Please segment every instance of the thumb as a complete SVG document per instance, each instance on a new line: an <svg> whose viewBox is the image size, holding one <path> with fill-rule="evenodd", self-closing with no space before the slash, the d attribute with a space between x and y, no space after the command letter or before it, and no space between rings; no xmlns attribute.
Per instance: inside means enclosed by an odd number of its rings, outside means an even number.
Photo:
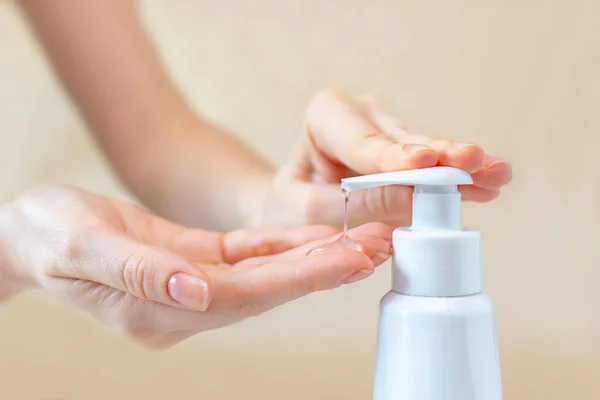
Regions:
<svg viewBox="0 0 600 400"><path fill-rule="evenodd" d="M413 187L394 185L362 190L351 193L348 200L348 214L344 210L342 197L340 193L339 185L333 184L319 186L313 189L309 203L309 210L308 215L314 215L325 208L328 212L324 214L320 222L337 226L343 225L344 219L348 217L348 225L353 227L368 222L385 222L385 223L410 221L412 211L412 201Z"/></svg>
<svg viewBox="0 0 600 400"><path fill-rule="evenodd" d="M103 233L94 238L88 238L72 255L70 262L73 267L70 278L94 281L130 294L141 299L154 301L163 304L196 311L205 311L209 306L212 296L212 285L209 277L202 269L189 263L181 257L162 248L145 245L128 237L107 233Z"/></svg>

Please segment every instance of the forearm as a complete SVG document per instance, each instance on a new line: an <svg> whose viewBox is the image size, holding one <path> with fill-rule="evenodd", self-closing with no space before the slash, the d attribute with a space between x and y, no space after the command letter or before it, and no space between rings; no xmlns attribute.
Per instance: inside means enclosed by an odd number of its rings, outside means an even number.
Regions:
<svg viewBox="0 0 600 400"><path fill-rule="evenodd" d="M169 137L152 145L138 161L135 173L130 176L129 185L140 198L145 200L146 204L167 218L183 224L215 230L225 231L259 225L264 204L272 183L274 173L272 167L258 157L253 152L232 136L215 126L205 125L201 126L194 125L181 129L177 141Z"/></svg>
<svg viewBox="0 0 600 400"><path fill-rule="evenodd" d="M226 229L250 224L252 211L239 209L240 196L257 199L248 202L260 202L262 183L249 193L237 191L243 182L263 182L271 173L271 167L238 140L197 117L183 99L168 77L141 25L133 2L126 0L22 0L21 5L64 84L121 179L142 201L158 213L182 223L216 229Z"/></svg>

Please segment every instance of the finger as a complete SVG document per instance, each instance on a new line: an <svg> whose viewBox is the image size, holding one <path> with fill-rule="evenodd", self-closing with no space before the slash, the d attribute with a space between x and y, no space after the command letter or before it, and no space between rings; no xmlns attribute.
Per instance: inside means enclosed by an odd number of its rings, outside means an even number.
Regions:
<svg viewBox="0 0 600 400"><path fill-rule="evenodd" d="M412 206L413 187L397 185L391 185L382 187L358 191L351 193L348 202L348 226L355 226L372 221L388 223L392 221L410 221ZM312 188L311 199L307 202L310 206L308 213L309 220L319 217L321 222L336 226L342 226L346 216L343 204L343 197L340 193L339 185L329 184ZM323 214L324 209L329 211Z"/></svg>
<svg viewBox="0 0 600 400"><path fill-rule="evenodd" d="M335 228L328 226L315 225L311 226L295 227L290 228L280 227L274 227L233 231L224 236L222 245L224 262L233 264L247 258L277 254L302 245L306 243L325 238L339 232Z"/></svg>
<svg viewBox="0 0 600 400"><path fill-rule="evenodd" d="M370 258L364 254L353 250L343 249L321 252L288 261L271 263L255 268L245 269L243 275L229 284L227 290L220 290L220 293L231 293L233 297L229 300L238 304L237 308L249 316L260 314L270 309L313 292L332 289L346 283L351 283L357 280L355 273L364 278L372 274L374 266Z"/></svg>
<svg viewBox="0 0 600 400"><path fill-rule="evenodd" d="M430 146L438 152L439 165L453 167L461 169L471 173L478 171L482 168L484 159L484 150L479 146L471 143L443 140L436 140L431 142Z"/></svg>
<svg viewBox="0 0 600 400"><path fill-rule="evenodd" d="M381 105L372 99L366 99L361 102L370 118L376 123L379 128L401 143L417 143L431 147L437 152L438 161L438 165L449 166L465 170L471 173L478 171L482 167L484 154L483 150L478 146L474 144L462 142L456 142L438 139L432 136L424 135L420 133L412 132L399 120Z"/></svg>
<svg viewBox="0 0 600 400"><path fill-rule="evenodd" d="M194 229L189 229L158 217L144 213L146 215L136 217L135 221L146 220L145 224L137 224L137 237L143 237L146 243L166 248L182 256L192 263L215 264L228 263L232 264L244 258L278 253L300 245L304 243L329 236L335 232L335 228L327 226L275 227L239 230L224 234Z"/></svg>
<svg viewBox="0 0 600 400"><path fill-rule="evenodd" d="M412 210L412 205L414 188L409 186L397 185L391 185L358 191L352 194L352 205L353 221L360 223L366 221L378 221L387 223L391 221L406 220L410 222Z"/></svg>
<svg viewBox="0 0 600 400"><path fill-rule="evenodd" d="M426 146L406 145L402 143L397 143L380 130L351 98L345 94L334 92L325 92L316 96L307 109L306 118L306 123L308 131L317 148L328 157L341 163L360 174L368 174L397 169L422 168L435 165L437 161L437 155L432 149Z"/></svg>
<svg viewBox="0 0 600 400"><path fill-rule="evenodd" d="M124 216L134 231L134 236L144 243L159 247L165 248L183 257L191 263L213 264L234 263L242 259L262 255L275 254L300 245L304 243L328 236L336 232L335 228L322 225L317 226L260 228L234 231L226 234L194 229L188 229L182 226L152 215L134 207L124 207L125 211Z"/></svg>
<svg viewBox="0 0 600 400"><path fill-rule="evenodd" d="M354 240L361 244L365 255L373 260L376 266L380 264L388 258L391 254L391 239L393 228L381 223L369 223L347 231L348 235ZM243 268L281 261L287 261L297 259L303 257L311 250L318 247L336 240L340 237L340 233L324 239L318 240L311 242L277 255L252 258L237 264L236 267Z"/></svg>
<svg viewBox="0 0 600 400"><path fill-rule="evenodd" d="M374 267L377 267L386 261L391 257L392 253L392 247L391 242L378 236L369 236L365 235L358 241L363 249L363 253L369 257L373 263Z"/></svg>
<svg viewBox="0 0 600 400"><path fill-rule="evenodd" d="M365 98L360 101L370 118L384 131L400 142L428 144L438 152L438 163L442 165L456 167L472 173L474 185L489 189L496 189L510 182L512 178L512 168L509 163L497 157L485 154L479 146L470 143L439 140L433 137L420 134L414 134L394 116L372 98ZM484 193L483 197L489 198L493 193Z"/></svg>
<svg viewBox="0 0 600 400"><path fill-rule="evenodd" d="M459 191L460 191L464 200L468 200L478 202L488 202L497 198L500 193L500 189L487 189L469 185L459 187Z"/></svg>
<svg viewBox="0 0 600 400"><path fill-rule="evenodd" d="M169 250L183 257L191 263L200 263L215 264L223 262L221 246L222 242L222 233L196 229L189 229L183 226L151 214L140 208L116 199L111 200L117 205L127 228L127 235L135 238L140 243Z"/></svg>
<svg viewBox="0 0 600 400"><path fill-rule="evenodd" d="M348 235L353 239L364 244L364 252L369 258L379 252L391 254L391 244L393 228L383 223L375 222L371 222L352 229L348 230ZM338 238L339 234L326 239L313 242L296 248L285 253L288 255L301 255L306 254L309 250Z"/></svg>
<svg viewBox="0 0 600 400"><path fill-rule="evenodd" d="M480 187L490 189L497 189L509 183L512 179L512 168L510 164L504 160L497 157L486 155L484 159L483 168L472 175L474 185Z"/></svg>
<svg viewBox="0 0 600 400"><path fill-rule="evenodd" d="M406 143L428 145L434 140L431 136L421 134L410 128L394 115L387 110L384 106L371 96L363 96L358 101L364 112L378 128L399 143Z"/></svg>
<svg viewBox="0 0 600 400"><path fill-rule="evenodd" d="M150 300L160 303L192 310L203 311L208 308L212 296L211 281L206 273L183 258L165 249L145 245L135 241L128 237L114 234L110 232L96 232L81 237L72 245L66 262L70 267L68 271L62 271L62 277L87 280L103 284L145 300Z"/></svg>

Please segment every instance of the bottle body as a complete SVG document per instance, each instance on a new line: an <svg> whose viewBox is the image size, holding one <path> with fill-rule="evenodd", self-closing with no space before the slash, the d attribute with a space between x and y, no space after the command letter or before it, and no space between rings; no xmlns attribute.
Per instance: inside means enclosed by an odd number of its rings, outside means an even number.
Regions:
<svg viewBox="0 0 600 400"><path fill-rule="evenodd" d="M487 296L481 293L467 296L449 297L432 297L405 295L391 291L381 300L377 359L373 400L502 400L502 394L493 305Z"/></svg>

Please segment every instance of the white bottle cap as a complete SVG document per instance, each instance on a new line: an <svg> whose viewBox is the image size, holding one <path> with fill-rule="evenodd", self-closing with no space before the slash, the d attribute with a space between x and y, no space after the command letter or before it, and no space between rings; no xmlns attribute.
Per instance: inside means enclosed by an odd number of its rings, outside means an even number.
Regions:
<svg viewBox="0 0 600 400"><path fill-rule="evenodd" d="M392 287L395 292L409 295L439 297L467 296L481 292L481 240L479 232L462 228L461 213L461 196L457 186L473 184L470 174L462 170L449 167L434 167L425 169L409 170L353 177L342 180L341 188L349 192L389 185L407 185L414 186L412 223L410 227L399 228L394 231L392 240L393 254L393 282Z"/></svg>

